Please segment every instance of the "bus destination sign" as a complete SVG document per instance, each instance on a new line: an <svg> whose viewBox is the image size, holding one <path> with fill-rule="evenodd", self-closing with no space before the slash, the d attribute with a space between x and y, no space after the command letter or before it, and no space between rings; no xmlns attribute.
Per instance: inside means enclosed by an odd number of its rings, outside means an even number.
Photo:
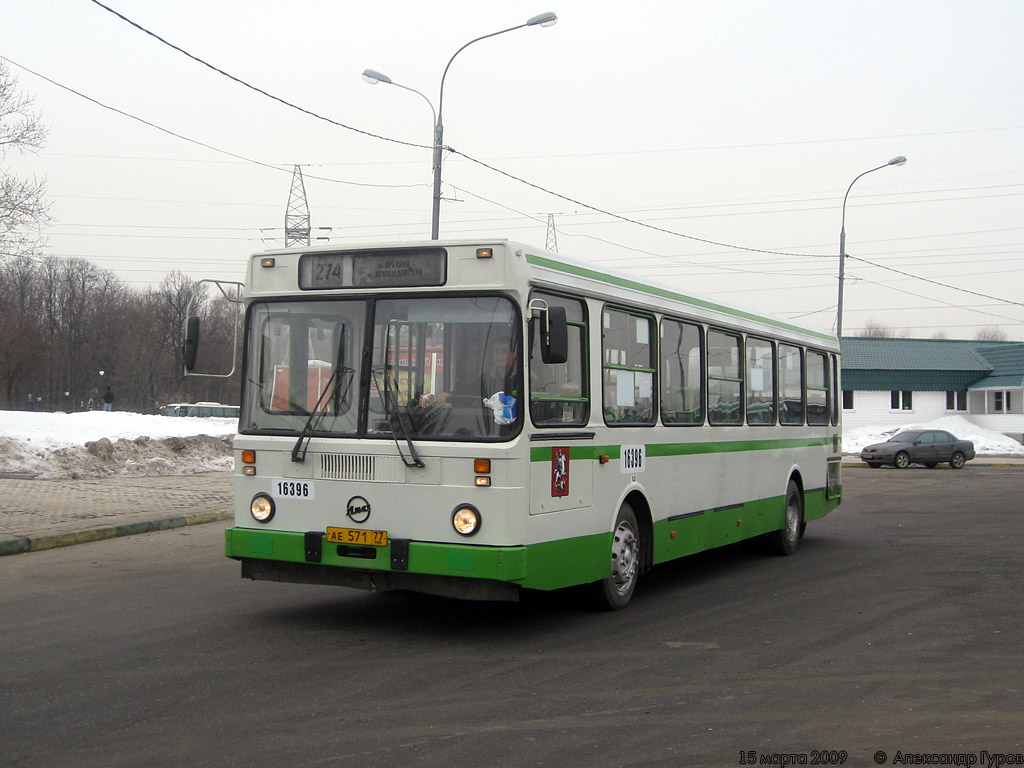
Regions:
<svg viewBox="0 0 1024 768"><path fill-rule="evenodd" d="M299 288L306 290L316 290L356 288L435 286L443 285L445 281L446 251L440 247L421 250L370 251L355 251L307 254L300 257L299 268Z"/></svg>

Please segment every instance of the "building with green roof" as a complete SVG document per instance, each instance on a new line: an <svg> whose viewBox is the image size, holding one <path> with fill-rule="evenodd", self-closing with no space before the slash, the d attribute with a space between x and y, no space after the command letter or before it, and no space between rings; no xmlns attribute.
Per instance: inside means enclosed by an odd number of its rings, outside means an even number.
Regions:
<svg viewBox="0 0 1024 768"><path fill-rule="evenodd" d="M905 423L923 423L948 415L962 415L979 426L1001 432L1024 442L1024 343L1015 342L877 337L843 337L842 344L843 423L846 428L890 424L895 420Z"/></svg>

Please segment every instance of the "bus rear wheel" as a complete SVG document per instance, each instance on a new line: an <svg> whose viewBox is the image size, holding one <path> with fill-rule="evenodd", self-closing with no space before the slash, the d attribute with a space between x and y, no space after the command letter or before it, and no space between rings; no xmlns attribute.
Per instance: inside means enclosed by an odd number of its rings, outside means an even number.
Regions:
<svg viewBox="0 0 1024 768"><path fill-rule="evenodd" d="M804 525L803 512L803 496L797 483L791 479L786 493L784 527L768 535L771 550L775 553L781 555L790 555L795 552L799 543Z"/></svg>
<svg viewBox="0 0 1024 768"><path fill-rule="evenodd" d="M623 609L629 603L639 578L641 559L641 542L640 531L635 514L628 503L623 503L618 513L612 535L610 554L611 574L594 585L598 604L602 607L611 610Z"/></svg>

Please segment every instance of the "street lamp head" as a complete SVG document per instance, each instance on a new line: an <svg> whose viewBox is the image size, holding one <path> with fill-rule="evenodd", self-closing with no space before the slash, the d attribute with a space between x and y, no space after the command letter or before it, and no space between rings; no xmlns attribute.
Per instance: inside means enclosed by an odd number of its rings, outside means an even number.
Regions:
<svg viewBox="0 0 1024 768"><path fill-rule="evenodd" d="M526 23L527 26L531 26L538 25L542 27L549 27L554 25L557 21L557 15L552 12L547 12L535 16L529 19Z"/></svg>
<svg viewBox="0 0 1024 768"><path fill-rule="evenodd" d="M371 69L365 69L362 74L362 78L367 82L371 84L385 83L386 84L392 84L391 79L386 75Z"/></svg>
<svg viewBox="0 0 1024 768"><path fill-rule="evenodd" d="M905 165L907 161L906 157L901 155L893 158L889 161L887 165L892 166L900 166Z"/></svg>

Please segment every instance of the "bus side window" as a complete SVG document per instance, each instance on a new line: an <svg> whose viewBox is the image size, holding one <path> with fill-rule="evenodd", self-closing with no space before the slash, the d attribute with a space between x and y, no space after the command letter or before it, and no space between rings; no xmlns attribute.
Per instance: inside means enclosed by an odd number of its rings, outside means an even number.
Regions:
<svg viewBox="0 0 1024 768"><path fill-rule="evenodd" d="M774 361L774 347L771 341L748 336L746 341L747 423L751 425L774 425L776 420Z"/></svg>
<svg viewBox="0 0 1024 768"><path fill-rule="evenodd" d="M804 420L803 363L802 358L803 350L797 347L786 344L779 344L780 413L780 423L786 425L803 425Z"/></svg>
<svg viewBox="0 0 1024 768"><path fill-rule="evenodd" d="M708 356L707 365L709 422L713 425L743 425L744 415L741 340L738 335L716 330L708 330Z"/></svg>
<svg viewBox="0 0 1024 768"><path fill-rule="evenodd" d="M605 422L610 425L653 425L656 418L654 384L655 370L653 320L651 316L606 306L602 312L602 354L604 413Z"/></svg>
<svg viewBox="0 0 1024 768"><path fill-rule="evenodd" d="M539 318L530 318L529 341L529 387L531 416L533 423L539 426L552 426L572 424L586 424L589 419L589 389L586 378L586 353L587 331L583 302L574 299L537 292L530 297L543 299L549 306L560 306L566 309L568 341L568 356L565 363L554 364L544 363L541 358Z"/></svg>
<svg viewBox="0 0 1024 768"><path fill-rule="evenodd" d="M696 325L664 318L661 325L660 362L661 388L661 421L667 425L700 425L704 423L704 390L702 329Z"/></svg>
<svg viewBox="0 0 1024 768"><path fill-rule="evenodd" d="M818 352L808 351L806 358L806 380L807 424L812 425L827 425L829 421L829 389L827 359L825 354Z"/></svg>

